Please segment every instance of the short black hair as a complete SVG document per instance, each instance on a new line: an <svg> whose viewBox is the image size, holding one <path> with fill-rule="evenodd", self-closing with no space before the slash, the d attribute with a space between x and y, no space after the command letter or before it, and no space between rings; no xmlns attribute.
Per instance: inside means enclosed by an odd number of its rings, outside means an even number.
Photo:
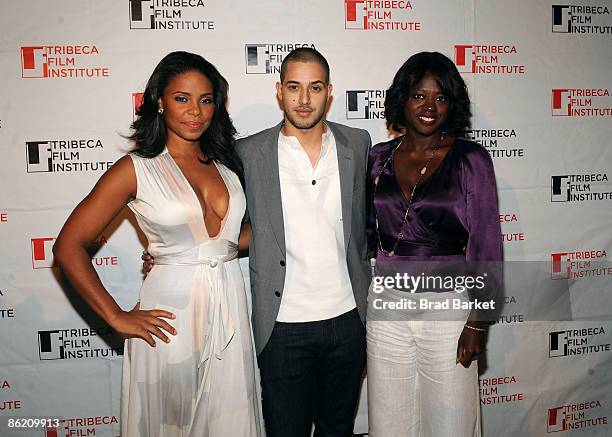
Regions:
<svg viewBox="0 0 612 437"><path fill-rule="evenodd" d="M286 55L282 61L280 73L280 82L283 83L286 73L287 64L290 62L315 62L319 64L323 67L325 74L325 83L329 84L330 71L328 62L323 55L314 48L306 47L301 47L293 50Z"/></svg>
<svg viewBox="0 0 612 437"><path fill-rule="evenodd" d="M397 72L390 87L386 92L385 103L385 115L387 127L400 132L406 125L404 110L405 104L409 97L411 92L427 73L431 73L439 87L447 98L449 103L448 117L443 128L448 134L455 136L464 136L471 128L471 118L470 101L466 84L452 61L444 55L438 52L420 52L410 57L400 68Z"/></svg>
<svg viewBox="0 0 612 437"><path fill-rule="evenodd" d="M151 158L160 154L166 146L167 136L166 124L162 115L158 113L159 106L158 101L163 95L169 83L176 75L191 71L201 72L212 83L215 110L209 126L200 139L200 148L207 157L207 162L216 161L226 166L242 178L242 166L234 147L236 130L226 108L229 88L227 81L212 64L199 55L182 51L177 51L168 54L159 62L148 81L144 92L142 105L136 111L137 118L131 126L133 133L127 138L133 141L135 146L132 152L142 157Z"/></svg>

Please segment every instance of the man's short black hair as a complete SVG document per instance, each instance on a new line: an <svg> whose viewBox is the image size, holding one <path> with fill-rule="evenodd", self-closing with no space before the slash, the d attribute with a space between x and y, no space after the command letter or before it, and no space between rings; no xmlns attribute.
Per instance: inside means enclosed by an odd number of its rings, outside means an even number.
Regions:
<svg viewBox="0 0 612 437"><path fill-rule="evenodd" d="M325 83L328 84L330 75L329 70L329 64L323 55L314 48L306 47L301 47L295 49L288 53L282 61L280 75L280 82L283 83L285 77L287 65L290 62L315 62L321 65L325 72Z"/></svg>

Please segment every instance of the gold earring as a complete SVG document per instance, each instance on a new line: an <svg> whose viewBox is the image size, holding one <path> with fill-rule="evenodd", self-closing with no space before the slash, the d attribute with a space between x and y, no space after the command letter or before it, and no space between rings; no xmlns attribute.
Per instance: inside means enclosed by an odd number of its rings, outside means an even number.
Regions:
<svg viewBox="0 0 612 437"><path fill-rule="evenodd" d="M159 108L158 111L158 112L161 116L162 114L163 116L164 110L163 108Z"/></svg>

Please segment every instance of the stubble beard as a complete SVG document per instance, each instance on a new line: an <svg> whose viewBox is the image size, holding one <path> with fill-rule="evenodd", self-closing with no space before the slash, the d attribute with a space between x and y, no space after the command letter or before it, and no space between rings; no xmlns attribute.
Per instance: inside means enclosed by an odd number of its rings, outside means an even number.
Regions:
<svg viewBox="0 0 612 437"><path fill-rule="evenodd" d="M307 130L312 128L318 124L324 117L324 111L321 111L318 117L317 117L311 121L309 120L301 120L299 119L291 113L285 111L285 116L290 123L297 129Z"/></svg>

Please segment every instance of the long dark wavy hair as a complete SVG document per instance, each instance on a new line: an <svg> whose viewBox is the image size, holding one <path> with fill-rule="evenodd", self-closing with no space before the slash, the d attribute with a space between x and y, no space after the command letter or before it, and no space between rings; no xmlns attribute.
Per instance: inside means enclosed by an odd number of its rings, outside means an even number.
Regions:
<svg viewBox="0 0 612 437"><path fill-rule="evenodd" d="M400 68L397 72L390 87L387 91L385 99L385 113L387 127L399 132L406 127L406 121L404 113L405 104L414 88L429 71L432 75L449 102L449 109L447 119L443 128L448 134L461 137L471 130L471 118L470 101L466 84L452 61L444 55L438 52L420 52L410 57Z"/></svg>
<svg viewBox="0 0 612 437"><path fill-rule="evenodd" d="M135 143L135 148L131 151L143 157L150 158L157 156L164 150L167 139L167 130L163 115L158 113L158 101L163 95L166 88L173 77L179 74L191 71L197 71L203 74L213 85L213 94L215 110L209 126L200 139L199 144L202 151L207 157L207 164L213 161L223 164L236 173L243 183L242 164L235 150L235 138L236 130L227 111L228 83L212 64L199 55L182 51L176 51L165 56L156 67L148 81L144 93L142 105L136 111L137 118L131 126L133 133L127 138Z"/></svg>

